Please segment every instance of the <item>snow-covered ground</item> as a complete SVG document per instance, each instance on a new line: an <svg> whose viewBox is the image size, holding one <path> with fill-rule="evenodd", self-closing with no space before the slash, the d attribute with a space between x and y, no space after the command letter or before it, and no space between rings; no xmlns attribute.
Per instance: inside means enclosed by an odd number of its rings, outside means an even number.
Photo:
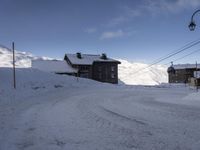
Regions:
<svg viewBox="0 0 200 150"><path fill-rule="evenodd" d="M119 79L126 84L113 85L111 84L101 83L87 79L83 79L65 75L57 75L30 68L32 59L50 59L43 57L37 57L29 53L16 51L16 61L17 67L16 71L17 89L13 89L13 84L12 69L7 67L12 67L12 51L5 47L0 46L0 150L42 150L46 149L51 150L129 150L199 150L200 144L200 93L190 87L183 85L178 85L160 84L167 82L167 78L166 67L159 65L149 68L136 74L137 71L148 66L147 64L133 63L123 60L119 60L123 63L119 67ZM129 84L138 84L134 86ZM138 85L143 84L147 86Z"/></svg>
<svg viewBox="0 0 200 150"><path fill-rule="evenodd" d="M148 66L148 64L140 63L132 63L125 60L118 60L122 63L119 66L119 80L122 81L118 83L124 83L130 85L157 85L161 83L168 83L167 66L159 65L155 65L139 72L138 71ZM31 60L39 59L44 60L48 59L52 59L53 58L41 57L37 57L29 53L25 52L16 51L16 66L19 67L31 67ZM0 67L12 67L12 62L13 60L12 55L12 51L9 49L5 47L0 45Z"/></svg>
<svg viewBox="0 0 200 150"><path fill-rule="evenodd" d="M92 150L96 149L101 150L199 150L200 144L200 92L196 92L196 90L184 85L173 85L163 84L155 86L138 86L118 85L104 84L90 80L77 78L68 76L62 76L41 72L30 68L22 69L17 69L17 90L12 89L12 70L9 68L0 68L0 150L42 150L46 149L51 150Z"/></svg>

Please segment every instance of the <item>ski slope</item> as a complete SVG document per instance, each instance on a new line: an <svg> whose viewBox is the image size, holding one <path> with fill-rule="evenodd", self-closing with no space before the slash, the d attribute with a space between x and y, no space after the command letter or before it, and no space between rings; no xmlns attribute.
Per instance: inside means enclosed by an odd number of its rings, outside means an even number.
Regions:
<svg viewBox="0 0 200 150"><path fill-rule="evenodd" d="M150 67L147 66L149 66L148 64L138 63L132 63L125 60L118 60L122 63L119 66L119 79L123 82L128 85L158 85L162 83L167 83L168 81L167 66L161 65L154 65Z"/></svg>
<svg viewBox="0 0 200 150"><path fill-rule="evenodd" d="M200 144L200 109L200 93L193 89L184 85L172 85L164 84L156 86L136 86L104 84L90 80L66 76L61 76L43 72L29 68L18 68L16 73L17 75L17 90L12 89L12 72L11 68L0 68L0 149L5 150L64 150L68 149L73 150L95 150L93 149L104 150L110 149L117 150L145 150L149 149L158 150L175 150L177 149L186 150L190 149L195 150L199 150Z"/></svg>

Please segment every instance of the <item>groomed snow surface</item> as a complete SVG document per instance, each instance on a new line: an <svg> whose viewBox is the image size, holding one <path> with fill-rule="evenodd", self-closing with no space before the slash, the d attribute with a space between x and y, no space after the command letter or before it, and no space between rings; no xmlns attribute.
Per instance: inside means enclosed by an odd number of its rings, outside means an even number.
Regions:
<svg viewBox="0 0 200 150"><path fill-rule="evenodd" d="M155 86L138 86L118 85L104 84L90 80L77 78L63 75L63 76L51 74L28 68L26 69L17 69L17 90L12 89L12 70L9 68L0 68L0 150L199 150L200 146L200 93L190 87L183 85L173 85L163 84Z"/></svg>

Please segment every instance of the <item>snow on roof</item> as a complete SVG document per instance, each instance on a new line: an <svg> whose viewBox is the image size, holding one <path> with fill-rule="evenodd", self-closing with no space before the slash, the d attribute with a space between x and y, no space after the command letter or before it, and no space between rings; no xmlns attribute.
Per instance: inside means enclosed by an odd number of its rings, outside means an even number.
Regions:
<svg viewBox="0 0 200 150"><path fill-rule="evenodd" d="M77 69L72 68L66 61L62 60L32 60L32 68L33 68L43 71L47 72L62 73L77 73Z"/></svg>
<svg viewBox="0 0 200 150"><path fill-rule="evenodd" d="M81 59L77 57L77 54L66 54L66 55L72 64L76 64L87 65L92 65L94 61L95 62L99 62L97 61L102 62L116 62L120 63L119 61L109 58L105 59L101 59L101 55L97 55L85 54L81 54Z"/></svg>
<svg viewBox="0 0 200 150"><path fill-rule="evenodd" d="M173 65L174 69L189 69L196 68L196 64L176 64L178 65ZM200 64L199 65L198 63L197 68L200 69Z"/></svg>

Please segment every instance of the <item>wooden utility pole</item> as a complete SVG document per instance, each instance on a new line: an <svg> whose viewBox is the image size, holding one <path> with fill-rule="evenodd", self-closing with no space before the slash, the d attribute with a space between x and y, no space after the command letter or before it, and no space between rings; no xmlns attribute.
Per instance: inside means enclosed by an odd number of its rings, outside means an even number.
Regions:
<svg viewBox="0 0 200 150"><path fill-rule="evenodd" d="M198 65L196 60L196 72L194 73L196 73L195 77L196 75L195 79L196 89L198 92L198 83L197 78L198 72L197 74L198 69Z"/></svg>
<svg viewBox="0 0 200 150"><path fill-rule="evenodd" d="M13 80L14 84L13 85L16 90L16 78L15 65L15 46L13 41L12 43L13 57Z"/></svg>

